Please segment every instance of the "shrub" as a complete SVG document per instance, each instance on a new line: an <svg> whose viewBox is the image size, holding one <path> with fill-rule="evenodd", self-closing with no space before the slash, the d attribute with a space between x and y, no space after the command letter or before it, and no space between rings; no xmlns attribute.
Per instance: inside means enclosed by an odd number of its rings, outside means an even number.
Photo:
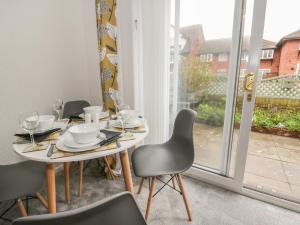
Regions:
<svg viewBox="0 0 300 225"><path fill-rule="evenodd" d="M213 106L206 104L200 104L198 107L198 109L197 118L201 121L209 125L216 126L222 126L224 122L224 107L217 106Z"/></svg>

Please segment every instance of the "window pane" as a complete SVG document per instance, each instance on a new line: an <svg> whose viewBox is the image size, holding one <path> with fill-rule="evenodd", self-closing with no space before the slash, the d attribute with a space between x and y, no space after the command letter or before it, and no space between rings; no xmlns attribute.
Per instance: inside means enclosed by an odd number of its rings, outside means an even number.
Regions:
<svg viewBox="0 0 300 225"><path fill-rule="evenodd" d="M228 75L229 59L232 37L232 27L234 12L234 0L229 0L225 1L221 0L185 0L180 2L180 35L184 39L185 43L179 53L179 57L178 82L171 89L172 94L177 94L177 101L170 104L175 105L178 111L185 107L189 107L197 112L197 118L194 128L195 160L195 164L213 169L218 171L224 162L222 157L223 139L223 129ZM222 19L222 26L220 26L220 21L216 19L216 15Z"/></svg>

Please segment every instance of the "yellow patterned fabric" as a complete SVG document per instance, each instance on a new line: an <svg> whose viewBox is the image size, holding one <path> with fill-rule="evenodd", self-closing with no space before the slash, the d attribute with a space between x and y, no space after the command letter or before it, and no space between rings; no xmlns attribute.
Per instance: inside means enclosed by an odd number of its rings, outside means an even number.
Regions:
<svg viewBox="0 0 300 225"><path fill-rule="evenodd" d="M103 103L106 110L115 111L115 107L109 93L109 88L114 88L112 89L118 90L118 85L117 78L118 74L117 49L117 40L116 17L116 0L96 0L97 24L98 38L98 42L100 58L100 63L101 79L102 89Z"/></svg>

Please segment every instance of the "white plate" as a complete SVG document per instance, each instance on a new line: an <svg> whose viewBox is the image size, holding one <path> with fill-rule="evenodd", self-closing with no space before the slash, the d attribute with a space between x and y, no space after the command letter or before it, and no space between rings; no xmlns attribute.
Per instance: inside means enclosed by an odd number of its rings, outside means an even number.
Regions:
<svg viewBox="0 0 300 225"><path fill-rule="evenodd" d="M99 115L99 119L103 119L109 117L109 112L101 112ZM83 119L85 118L84 113L83 113L78 116Z"/></svg>
<svg viewBox="0 0 300 225"><path fill-rule="evenodd" d="M144 125L144 123L143 119L138 119L133 123L125 123L124 128L127 129L135 128L140 127ZM111 126L117 128L122 128L122 125L120 121L118 120L114 121L111 121Z"/></svg>
<svg viewBox="0 0 300 225"><path fill-rule="evenodd" d="M77 148L73 148L69 147L64 144L64 140L65 138L58 140L56 144L57 149L58 149L65 152L81 152L88 151L94 149L96 145L91 146L87 147Z"/></svg>
<svg viewBox="0 0 300 225"><path fill-rule="evenodd" d="M101 142L102 139L101 138L97 138L92 142L83 144L75 142L74 138L71 136L67 136L67 137L63 139L63 143L66 147L73 148L83 148L90 147L96 145Z"/></svg>

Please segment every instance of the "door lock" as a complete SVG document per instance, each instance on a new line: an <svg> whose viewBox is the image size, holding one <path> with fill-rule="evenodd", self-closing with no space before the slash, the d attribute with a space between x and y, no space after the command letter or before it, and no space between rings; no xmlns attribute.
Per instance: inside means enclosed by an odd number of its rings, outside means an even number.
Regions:
<svg viewBox="0 0 300 225"><path fill-rule="evenodd" d="M249 103L252 99L252 93L254 81L254 73L249 73L245 76L244 81L244 89L247 93L247 100Z"/></svg>
<svg viewBox="0 0 300 225"><path fill-rule="evenodd" d="M254 80L254 73L247 73L249 74L245 75L244 84L244 90L250 92L252 92L253 88Z"/></svg>

